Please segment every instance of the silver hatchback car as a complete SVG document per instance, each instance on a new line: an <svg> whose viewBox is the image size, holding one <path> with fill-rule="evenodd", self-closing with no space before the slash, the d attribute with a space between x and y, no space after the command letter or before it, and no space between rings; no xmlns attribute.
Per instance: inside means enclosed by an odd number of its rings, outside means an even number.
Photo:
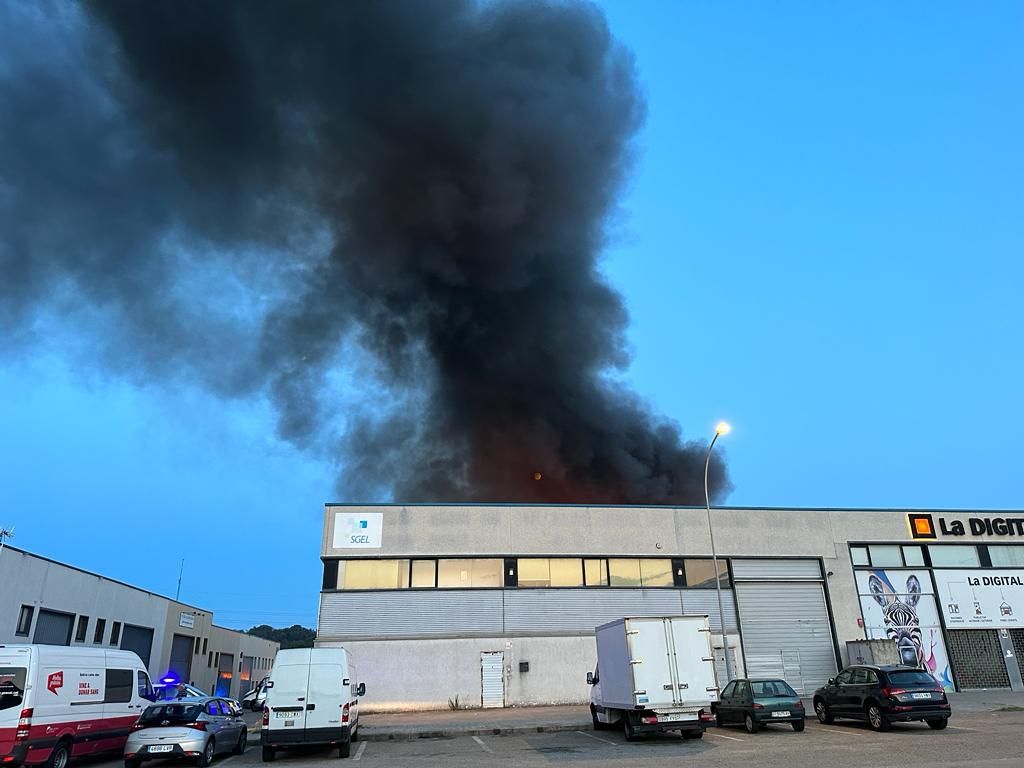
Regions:
<svg viewBox="0 0 1024 768"><path fill-rule="evenodd" d="M155 703L146 708L128 736L124 752L125 768L138 768L145 760L185 758L195 760L197 765L204 768L210 765L216 755L225 752L241 754L245 751L248 735L241 711L232 701L218 697L195 697Z"/></svg>

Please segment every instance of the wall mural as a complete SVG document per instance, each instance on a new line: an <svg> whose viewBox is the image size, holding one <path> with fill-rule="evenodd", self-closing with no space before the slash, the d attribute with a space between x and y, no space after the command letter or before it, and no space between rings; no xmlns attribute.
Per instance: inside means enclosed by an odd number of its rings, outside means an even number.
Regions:
<svg viewBox="0 0 1024 768"><path fill-rule="evenodd" d="M857 582L866 635L870 639L890 639L896 644L902 663L926 669L945 690L952 691L954 687L946 649L941 630L936 602L928 572L896 569L857 571Z"/></svg>

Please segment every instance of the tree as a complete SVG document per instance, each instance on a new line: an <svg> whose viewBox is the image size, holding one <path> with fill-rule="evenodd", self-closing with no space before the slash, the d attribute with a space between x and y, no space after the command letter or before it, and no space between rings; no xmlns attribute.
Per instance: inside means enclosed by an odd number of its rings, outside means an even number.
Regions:
<svg viewBox="0 0 1024 768"><path fill-rule="evenodd" d="M282 649L299 648L309 648L313 646L316 635L315 631L297 624L284 628L274 628L265 624L253 627L246 632L249 634L279 643Z"/></svg>

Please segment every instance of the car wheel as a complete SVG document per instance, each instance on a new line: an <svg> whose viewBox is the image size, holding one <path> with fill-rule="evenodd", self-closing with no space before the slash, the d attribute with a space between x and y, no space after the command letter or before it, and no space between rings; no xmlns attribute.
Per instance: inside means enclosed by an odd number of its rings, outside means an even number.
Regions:
<svg viewBox="0 0 1024 768"><path fill-rule="evenodd" d="M206 768L212 763L216 753L216 747L214 738L211 737L206 743L197 761L197 765L201 768Z"/></svg>
<svg viewBox="0 0 1024 768"><path fill-rule="evenodd" d="M592 718L593 730L597 731L605 729L605 724L601 722L598 718L596 710L592 704L590 708Z"/></svg>
<svg viewBox="0 0 1024 768"><path fill-rule="evenodd" d="M800 719L802 720L794 721L791 723L793 730L799 732L804 731L805 727L805 719Z"/></svg>
<svg viewBox="0 0 1024 768"><path fill-rule="evenodd" d="M624 712L622 717L624 734L625 740L631 742L637 740L638 736L630 720L628 713Z"/></svg>
<svg viewBox="0 0 1024 768"><path fill-rule="evenodd" d="M46 763L46 768L66 768L70 760L70 748L67 741L60 741L54 747L49 758Z"/></svg>
<svg viewBox="0 0 1024 768"><path fill-rule="evenodd" d="M715 719L716 727L720 728L724 726L724 722L720 711L716 711L715 715Z"/></svg>
<svg viewBox="0 0 1024 768"><path fill-rule="evenodd" d="M746 713L744 720L744 724L746 729L748 733L753 734L757 733L759 729L759 726L750 713Z"/></svg>
<svg viewBox="0 0 1024 768"><path fill-rule="evenodd" d="M891 726L889 722L884 716L877 704L871 702L867 707L866 712L869 725L873 730L881 732L889 730Z"/></svg>
<svg viewBox="0 0 1024 768"><path fill-rule="evenodd" d="M834 718L825 702L818 698L814 703L815 713L819 721L824 724L831 724L834 722Z"/></svg>
<svg viewBox="0 0 1024 768"><path fill-rule="evenodd" d="M242 755L245 751L248 741L248 735L247 730L243 728L233 751L233 755Z"/></svg>
<svg viewBox="0 0 1024 768"><path fill-rule="evenodd" d="M262 753L261 757L263 762L273 762L276 757L276 751L272 748L265 746L262 749Z"/></svg>
<svg viewBox="0 0 1024 768"><path fill-rule="evenodd" d="M351 741L345 741L338 745L338 758L347 758L350 756L351 746Z"/></svg>
<svg viewBox="0 0 1024 768"><path fill-rule="evenodd" d="M940 718L938 719L933 719L927 720L928 726L934 730L941 730L946 728L948 724L948 718Z"/></svg>

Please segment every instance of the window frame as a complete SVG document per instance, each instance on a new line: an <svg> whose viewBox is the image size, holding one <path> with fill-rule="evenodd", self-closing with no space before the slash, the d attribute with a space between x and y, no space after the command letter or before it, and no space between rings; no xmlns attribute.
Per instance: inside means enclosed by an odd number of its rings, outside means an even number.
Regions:
<svg viewBox="0 0 1024 768"><path fill-rule="evenodd" d="M35 605L30 605L22 604L19 610L19 614L15 634L16 636L25 637L29 637L30 635L35 616Z"/></svg>
<svg viewBox="0 0 1024 768"><path fill-rule="evenodd" d="M90 617L85 615L78 615L76 623L74 642L83 644L87 642Z"/></svg>
<svg viewBox="0 0 1024 768"><path fill-rule="evenodd" d="M118 621L114 621L111 629L109 645L114 646L118 646L121 640L122 622Z"/></svg>
<svg viewBox="0 0 1024 768"><path fill-rule="evenodd" d="M137 684L136 679L135 671L131 669L115 668L108 667L105 671L104 680L105 684L103 701L105 704L110 703L118 704L123 703L130 703L132 700L132 694ZM126 676L127 681L127 685L112 685L112 675L122 673ZM118 691L122 689L126 692L127 698L112 698L111 691Z"/></svg>
<svg viewBox="0 0 1024 768"><path fill-rule="evenodd" d="M92 644L97 645L103 644L106 636L106 626L107 620L104 618L98 618L94 627Z"/></svg>

